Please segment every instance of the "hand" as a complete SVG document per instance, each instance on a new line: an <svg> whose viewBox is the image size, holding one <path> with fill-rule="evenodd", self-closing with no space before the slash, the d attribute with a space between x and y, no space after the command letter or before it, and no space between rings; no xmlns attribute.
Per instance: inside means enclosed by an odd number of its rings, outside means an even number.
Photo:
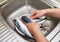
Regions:
<svg viewBox="0 0 60 42"><path fill-rule="evenodd" d="M47 12L48 14L48 10L46 9L42 10L38 10L32 13L30 17L34 19L36 18L40 18L40 17L45 15Z"/></svg>
<svg viewBox="0 0 60 42"><path fill-rule="evenodd" d="M49 42L45 37L40 30L40 27L38 23L28 23L27 25L28 29L32 35L33 35L36 40L36 42Z"/></svg>
<svg viewBox="0 0 60 42"><path fill-rule="evenodd" d="M38 32L39 30L40 32L40 27L38 23L27 23L28 31L29 29L30 33L34 35L34 33Z"/></svg>

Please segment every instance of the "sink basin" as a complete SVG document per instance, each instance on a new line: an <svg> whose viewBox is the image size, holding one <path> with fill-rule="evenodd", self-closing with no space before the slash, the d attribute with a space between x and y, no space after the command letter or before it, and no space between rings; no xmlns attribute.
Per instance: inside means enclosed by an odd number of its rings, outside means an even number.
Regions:
<svg viewBox="0 0 60 42"><path fill-rule="evenodd" d="M6 5L2 7L2 11L0 12L3 14L1 14L4 19L9 26L14 29L13 26L14 26L12 22L13 19L17 17L21 16L25 14L26 11L27 13L26 8L27 10L25 0L14 0L12 1ZM37 0L31 1L33 0L28 0L28 8L30 13L38 9L42 9L51 8L51 6L49 6L39 0ZM48 26L52 25L53 26L49 28L51 28L49 32L44 36L46 36L55 28L59 21L59 19L52 17L47 17L48 20L45 20L47 21L42 24L43 26L47 23L48 23L51 25ZM50 23L52 23L54 24L50 24ZM45 31L43 30L42 30L43 32ZM26 36L25 39L27 39ZM45 26L44 28L46 28ZM49 21L50 21L51 22L49 22ZM49 29L48 28L48 30L49 30ZM23 36L22 35L22 37L23 37ZM48 25L48 24L47 24L47 25Z"/></svg>

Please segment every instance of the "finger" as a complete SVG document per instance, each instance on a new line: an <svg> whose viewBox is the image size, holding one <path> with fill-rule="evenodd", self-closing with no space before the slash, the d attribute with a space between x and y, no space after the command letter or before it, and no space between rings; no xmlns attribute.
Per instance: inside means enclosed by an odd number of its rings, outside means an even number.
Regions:
<svg viewBox="0 0 60 42"><path fill-rule="evenodd" d="M30 16L31 17L35 16L37 12L33 12Z"/></svg>
<svg viewBox="0 0 60 42"><path fill-rule="evenodd" d="M37 19L38 18L36 14L35 16L31 17L33 19Z"/></svg>
<svg viewBox="0 0 60 42"><path fill-rule="evenodd" d="M26 27L27 26L32 23L26 23Z"/></svg>

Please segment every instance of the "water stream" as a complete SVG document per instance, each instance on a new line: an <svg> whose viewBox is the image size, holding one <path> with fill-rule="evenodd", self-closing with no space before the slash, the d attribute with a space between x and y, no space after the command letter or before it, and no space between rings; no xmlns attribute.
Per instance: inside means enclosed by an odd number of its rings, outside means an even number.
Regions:
<svg viewBox="0 0 60 42"><path fill-rule="evenodd" d="M29 14L29 10L28 5L29 7L28 0L25 0L26 10L26 14Z"/></svg>

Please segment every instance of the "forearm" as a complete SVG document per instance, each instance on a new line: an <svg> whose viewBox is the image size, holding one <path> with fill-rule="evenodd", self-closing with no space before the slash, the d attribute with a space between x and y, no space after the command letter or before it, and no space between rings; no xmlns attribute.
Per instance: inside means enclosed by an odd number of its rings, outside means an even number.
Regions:
<svg viewBox="0 0 60 42"><path fill-rule="evenodd" d="M44 10L48 13L45 15L55 17L57 18L60 18L60 8L56 8L52 9L46 9Z"/></svg>
<svg viewBox="0 0 60 42"><path fill-rule="evenodd" d="M34 33L34 38L35 38L37 42L49 42L44 36L40 30L36 31Z"/></svg>

